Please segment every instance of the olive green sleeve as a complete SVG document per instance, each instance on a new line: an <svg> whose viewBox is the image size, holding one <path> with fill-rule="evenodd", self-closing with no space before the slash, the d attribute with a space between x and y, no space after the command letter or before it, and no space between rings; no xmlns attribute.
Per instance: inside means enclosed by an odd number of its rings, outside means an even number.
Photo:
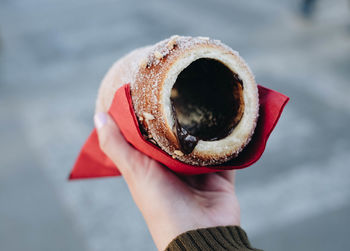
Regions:
<svg viewBox="0 0 350 251"><path fill-rule="evenodd" d="M170 243L166 249L166 251L176 251L209 250L219 250L217 251L225 250L240 251L259 250L252 247L244 230L238 226L227 226L225 227L217 227L198 229L189 231L182 234L178 236Z"/></svg>

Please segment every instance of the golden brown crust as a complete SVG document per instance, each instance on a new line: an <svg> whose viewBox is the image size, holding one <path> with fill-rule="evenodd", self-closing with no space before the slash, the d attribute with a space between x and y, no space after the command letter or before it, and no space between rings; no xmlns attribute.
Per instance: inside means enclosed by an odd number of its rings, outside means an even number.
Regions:
<svg viewBox="0 0 350 251"><path fill-rule="evenodd" d="M222 163L236 156L244 147L249 142L254 130L258 112L258 100L256 83L252 74L248 67L236 52L216 40L212 40L205 38L198 38L174 36L164 40L153 46L140 49L131 53L115 63L102 82L97 101L96 111L107 111L112 101L114 93L122 84L130 82L131 86L131 94L135 113L143 130L152 141L157 143L165 152L186 163L194 165L214 165ZM172 124L166 111L169 104L165 102L166 98L166 93L171 86L165 83L170 81L169 78L186 65L181 65L180 61L189 57L199 58L204 57L216 57L215 53L219 55L218 60L228 60L227 64L233 62L233 67L237 67L242 72L244 83L243 91L250 92L244 96L246 105L250 104L245 113L251 113L251 118L242 119L249 122L249 131L241 129L242 133L240 134L239 129L235 129L239 136L235 138L231 135L232 140L226 139L213 143L200 142L191 154L182 154L177 138L172 129ZM236 140L241 142L237 144L231 143ZM244 127L244 125L238 125L237 127ZM218 147L223 150L217 151Z"/></svg>

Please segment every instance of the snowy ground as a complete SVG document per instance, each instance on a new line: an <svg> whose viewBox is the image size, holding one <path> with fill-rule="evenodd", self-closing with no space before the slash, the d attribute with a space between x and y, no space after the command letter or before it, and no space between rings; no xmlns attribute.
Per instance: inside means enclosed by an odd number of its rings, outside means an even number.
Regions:
<svg viewBox="0 0 350 251"><path fill-rule="evenodd" d="M81 146L93 126L92 119L97 88L101 79L110 65L122 55L137 47L156 42L173 34L210 36L221 40L239 52L250 65L259 83L284 93L291 98L261 160L253 166L237 173L237 189L242 211L242 224L254 246L268 250L344 250L348 245L350 217L350 97L350 4L347 0L319 1L314 16L309 20L302 19L298 11L298 1L276 0L267 1L183 0L132 0L128 1L114 0L46 1L0 0L0 250L156 250L141 215L131 199L123 179L113 178L68 182L66 178Z"/></svg>

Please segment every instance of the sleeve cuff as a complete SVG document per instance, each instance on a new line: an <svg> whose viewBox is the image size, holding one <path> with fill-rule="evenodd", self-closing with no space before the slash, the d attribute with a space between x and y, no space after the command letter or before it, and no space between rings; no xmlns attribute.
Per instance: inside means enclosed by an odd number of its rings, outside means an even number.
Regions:
<svg viewBox="0 0 350 251"><path fill-rule="evenodd" d="M205 228L194 230L189 231L182 234L177 237L170 243L166 249L166 251L176 251L199 250L222 250L243 251L247 251L251 250L258 251L251 246L247 236L244 230L238 226L227 226L225 227L219 227Z"/></svg>

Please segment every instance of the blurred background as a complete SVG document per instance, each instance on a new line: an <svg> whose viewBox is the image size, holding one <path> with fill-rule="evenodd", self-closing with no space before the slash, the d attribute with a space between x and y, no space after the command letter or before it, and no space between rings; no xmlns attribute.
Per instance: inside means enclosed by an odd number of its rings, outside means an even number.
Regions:
<svg viewBox="0 0 350 251"><path fill-rule="evenodd" d="M348 246L350 218L350 31L350 3L346 0L293 1L289 0L250 1L204 0L131 0L127 1L115 0L0 0L0 250L86 250L91 251L114 250L156 250L141 215L131 199L125 183L122 178L108 178L68 182L67 177L81 147L93 126L92 120L96 95L100 81L113 62L134 48L156 42L174 34L212 37L223 41L241 54L252 68L258 83L288 95L291 99L270 139L265 153L258 163L237 173L237 190L242 212L242 226L247 232L254 246L267 250L344 250Z"/></svg>

